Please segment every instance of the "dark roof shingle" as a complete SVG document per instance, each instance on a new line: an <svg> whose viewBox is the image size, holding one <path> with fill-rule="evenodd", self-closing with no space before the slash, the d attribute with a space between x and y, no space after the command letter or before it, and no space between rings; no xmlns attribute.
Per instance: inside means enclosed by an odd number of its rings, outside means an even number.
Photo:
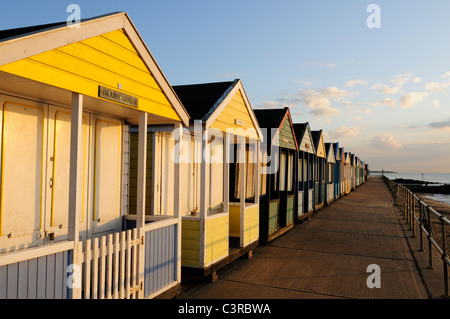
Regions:
<svg viewBox="0 0 450 319"><path fill-rule="evenodd" d="M182 85L172 86L175 92L191 118L191 120L200 120L204 118L221 98L232 86L237 81L228 81L226 82L221 82L198 84Z"/></svg>

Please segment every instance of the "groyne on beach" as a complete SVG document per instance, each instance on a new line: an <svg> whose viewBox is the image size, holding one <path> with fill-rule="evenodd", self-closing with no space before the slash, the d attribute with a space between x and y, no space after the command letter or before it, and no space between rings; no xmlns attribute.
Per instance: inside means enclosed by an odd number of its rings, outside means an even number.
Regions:
<svg viewBox="0 0 450 319"><path fill-rule="evenodd" d="M411 179L396 178L398 179L393 179L394 183L402 184L413 192L418 193L441 194L450 194L450 184L444 184L435 182L423 181Z"/></svg>

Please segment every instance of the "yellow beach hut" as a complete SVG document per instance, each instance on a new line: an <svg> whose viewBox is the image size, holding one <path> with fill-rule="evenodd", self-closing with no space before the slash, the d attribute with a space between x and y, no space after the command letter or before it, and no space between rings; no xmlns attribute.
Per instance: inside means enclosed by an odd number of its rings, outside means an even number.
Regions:
<svg viewBox="0 0 450 319"><path fill-rule="evenodd" d="M245 254L251 255L252 249L258 245L259 233L259 215L258 160L259 144L262 138L259 126L241 81L237 79L233 81L172 86L174 91L188 112L190 119L189 125L183 128L181 133L174 136L181 136L181 143L174 140L172 127L163 126L148 128L155 148L163 147L166 151L166 157L158 158L159 154L149 149L149 155L154 166L153 171L159 180L154 182L152 192L146 200L156 216L169 203L174 200L174 195L165 190L174 182L169 176L174 164L170 157L171 150L176 144L180 145L180 180L184 188L179 197L182 220L181 262L184 273L203 276L213 280L217 278L216 271L233 260ZM169 172L161 177L160 172Z"/></svg>
<svg viewBox="0 0 450 319"><path fill-rule="evenodd" d="M189 117L127 14L122 12L83 20L79 24L68 26L66 22L0 31L0 66L1 146L2 152L0 230L0 298L151 298L178 287L180 282L179 252L180 225L179 210L174 206L170 219L144 226L145 170L146 140L144 135L139 137L136 227L127 231L123 230L123 219L128 213L129 124L135 124L146 128L147 124L164 123L176 126L188 123ZM162 279L160 265L170 268L172 272ZM162 249L169 252L163 255L154 252ZM172 191L179 192L178 184Z"/></svg>

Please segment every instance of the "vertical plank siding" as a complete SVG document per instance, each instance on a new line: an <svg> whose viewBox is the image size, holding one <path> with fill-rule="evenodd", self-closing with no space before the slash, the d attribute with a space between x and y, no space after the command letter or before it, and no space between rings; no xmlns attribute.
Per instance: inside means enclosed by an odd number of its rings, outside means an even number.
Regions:
<svg viewBox="0 0 450 319"><path fill-rule="evenodd" d="M65 299L69 297L68 293L67 280L68 276L67 267L70 262L69 251L65 251L37 258L22 261L6 265L0 267L0 299Z"/></svg>
<svg viewBox="0 0 450 319"><path fill-rule="evenodd" d="M145 252L144 295L147 297L151 295L172 283L177 281L177 229L178 225L176 224L165 227L149 231L145 233Z"/></svg>

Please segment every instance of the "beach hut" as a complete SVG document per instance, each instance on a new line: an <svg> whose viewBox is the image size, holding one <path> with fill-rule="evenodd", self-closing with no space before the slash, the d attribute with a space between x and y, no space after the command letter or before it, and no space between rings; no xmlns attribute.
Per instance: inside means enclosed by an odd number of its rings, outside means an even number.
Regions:
<svg viewBox="0 0 450 319"><path fill-rule="evenodd" d="M346 157L344 148L342 147L343 148L339 148L339 152L341 160L340 161L340 173L339 171L340 180L339 185L340 183L340 196L343 196L346 192Z"/></svg>
<svg viewBox="0 0 450 319"><path fill-rule="evenodd" d="M314 212L314 179L313 181L314 173L314 162L316 151L311 133L310 127L308 122L304 123L294 123L294 129L298 146L299 153L298 154L298 166L297 170L298 174L298 193L297 220L301 221L302 219L307 218Z"/></svg>
<svg viewBox="0 0 450 319"><path fill-rule="evenodd" d="M262 129L266 131L266 138L261 147L263 164L276 163L278 167L272 167L272 169L266 165L263 166L264 169L261 174L260 211L259 226L260 224L260 243L267 243L274 239L293 227L297 208L297 187L295 181L297 175L296 173L298 150L295 134L289 108L286 107L282 109L255 109L254 111L259 124Z"/></svg>
<svg viewBox="0 0 450 319"><path fill-rule="evenodd" d="M363 161L358 157L358 164L357 162L358 166L357 168L358 170L358 183L357 181L358 187L363 183L363 168L362 170L363 165Z"/></svg>
<svg viewBox="0 0 450 319"><path fill-rule="evenodd" d="M316 151L315 159L314 172L314 209L318 210L325 205L325 175L326 155L325 142L324 144L323 132L321 129L316 131L311 131L312 136Z"/></svg>
<svg viewBox="0 0 450 319"><path fill-rule="evenodd" d="M360 176L361 178L361 170L360 172L361 166L361 161L358 156L355 155L355 188L358 188L361 183Z"/></svg>
<svg viewBox="0 0 450 319"><path fill-rule="evenodd" d="M83 20L75 25L69 25L65 22L0 31L0 66L1 146L2 150L0 232L0 298L149 298L178 291L181 277L179 262L180 217L176 202L166 219L145 225L145 208L142 204L145 192L145 136L139 136L137 160L138 164L137 198L134 229L123 229L123 219L128 213L129 124L145 127L149 124L164 123L175 127L188 122L188 116L128 15L122 12ZM180 183L176 183L170 191L178 195ZM69 280L78 278L77 285Z"/></svg>
<svg viewBox="0 0 450 319"><path fill-rule="evenodd" d="M190 116L190 124L183 130L181 148L181 180L185 190L179 195L182 220L181 262L183 273L205 277L213 281L217 278L216 271L233 260L245 254L251 255L252 249L258 245L259 233L259 187L258 160L259 144L262 139L261 131L241 81L232 81L172 86L175 92ZM164 178L155 184L149 201L154 203L155 215L174 199L174 195L166 190L171 182L171 178ZM150 130L156 145L162 145L169 151L174 143L171 127L159 126ZM164 158L158 158L160 153L149 150L154 165L162 167L154 172L158 177L159 171L173 171L174 163Z"/></svg>
<svg viewBox="0 0 450 319"><path fill-rule="evenodd" d="M365 183L366 180L365 175L365 165L366 165L365 161L361 161L361 165L360 169L361 173L361 184Z"/></svg>
<svg viewBox="0 0 450 319"><path fill-rule="evenodd" d="M370 173L369 164L365 164L364 167L364 171L365 181L368 181L370 177Z"/></svg>
<svg viewBox="0 0 450 319"><path fill-rule="evenodd" d="M351 155L349 152L345 152L344 173L345 177L344 178L344 194L346 194L350 193L351 189L351 162L350 157L351 159Z"/></svg>
<svg viewBox="0 0 450 319"><path fill-rule="evenodd" d="M356 164L357 160L356 155L352 153L351 152L349 156L350 158L350 186L351 190L355 190L356 188Z"/></svg>
<svg viewBox="0 0 450 319"><path fill-rule="evenodd" d="M335 198L335 166L336 160L334 148L333 143L325 143L326 154L325 173L325 190L326 194L325 195L326 204L329 204L333 202Z"/></svg>
<svg viewBox="0 0 450 319"><path fill-rule="evenodd" d="M337 142L333 143L333 147L335 159L334 172L334 185L335 183L334 190L334 198L336 199L340 197L341 195L341 182L340 184L341 179L340 175L341 163L341 153L339 149L339 143Z"/></svg>

